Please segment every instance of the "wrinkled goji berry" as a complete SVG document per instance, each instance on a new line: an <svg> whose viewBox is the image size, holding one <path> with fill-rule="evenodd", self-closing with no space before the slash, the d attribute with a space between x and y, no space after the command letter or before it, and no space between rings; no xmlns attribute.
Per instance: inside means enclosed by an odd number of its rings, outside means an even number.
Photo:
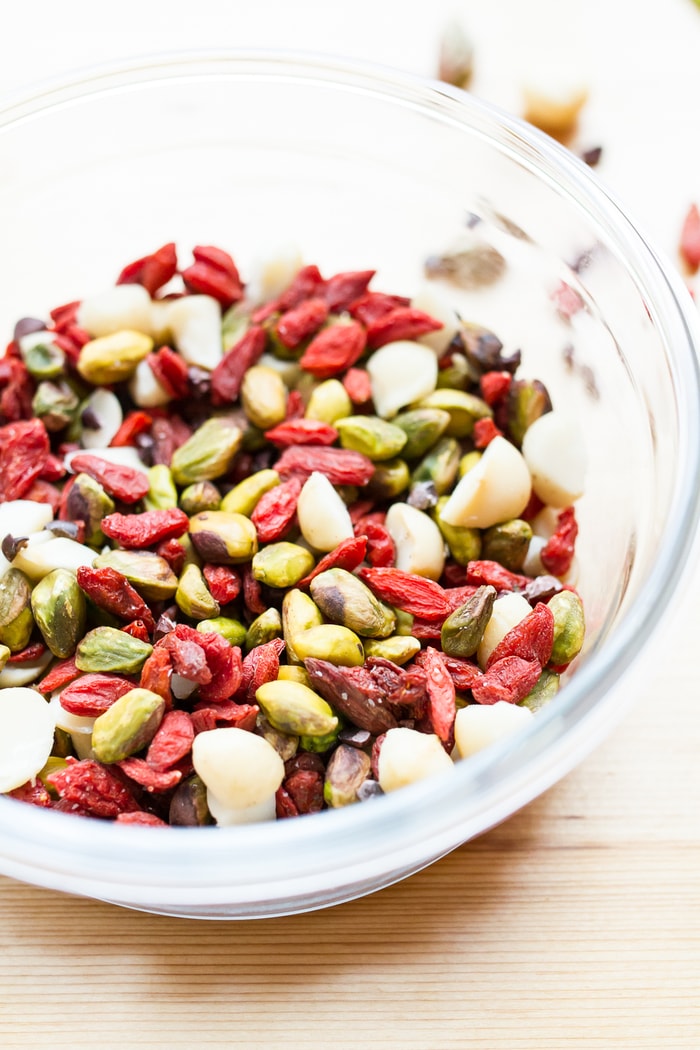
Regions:
<svg viewBox="0 0 700 1050"><path fill-rule="evenodd" d="M495 663L507 656L517 656L528 661L536 661L542 669L550 659L554 638L554 615L548 606L541 602L527 616L507 632L490 654L486 666L487 671Z"/></svg>
<svg viewBox="0 0 700 1050"><path fill-rule="evenodd" d="M182 357L168 346L163 346L154 353L148 355L146 359L154 375L160 384L172 398L179 400L187 397L190 391L190 383L188 366Z"/></svg>
<svg viewBox="0 0 700 1050"><path fill-rule="evenodd" d="M255 728L260 708L256 704L238 703L231 701L224 701L214 704L201 701L195 705L191 717L195 734L205 731L226 726L252 732Z"/></svg>
<svg viewBox="0 0 700 1050"><path fill-rule="evenodd" d="M295 772L285 779L283 786L293 801L299 815L309 813L320 812L323 807L323 777L321 773L314 771L301 769Z"/></svg>
<svg viewBox="0 0 700 1050"><path fill-rule="evenodd" d="M500 701L511 703L519 703L532 690L540 676L541 668L537 660L526 660L516 656L507 656L492 664L486 672L471 685L473 699L479 704L493 704Z"/></svg>
<svg viewBox="0 0 700 1050"><path fill-rule="evenodd" d="M78 669L75 663L75 658L73 657L61 661L53 666L49 672L39 681L37 687L39 691L47 695L58 689L62 688L81 676L83 672Z"/></svg>
<svg viewBox="0 0 700 1050"><path fill-rule="evenodd" d="M241 590L241 578L237 570L229 566L221 565L205 564L202 570L208 588L214 600L223 607L237 598Z"/></svg>
<svg viewBox="0 0 700 1050"><path fill-rule="evenodd" d="M155 553L164 559L169 564L175 575L179 576L183 569L187 556L186 548L175 537L161 541L155 548Z"/></svg>
<svg viewBox="0 0 700 1050"><path fill-rule="evenodd" d="M327 319L329 312L329 307L323 298L311 298L288 310L280 316L274 327L278 339L288 350L295 350L302 346L305 341L317 333Z"/></svg>
<svg viewBox="0 0 700 1050"><path fill-rule="evenodd" d="M563 576L569 571L574 557L576 540L578 535L578 527L574 507L570 506L562 511L558 516L556 530L547 541L540 553L540 559L545 569L554 576Z"/></svg>
<svg viewBox="0 0 700 1050"><path fill-rule="evenodd" d="M374 323L397 308L410 306L410 299L406 297L379 292L367 291L348 306L348 311L352 317L367 327Z"/></svg>
<svg viewBox="0 0 700 1050"><path fill-rule="evenodd" d="M346 323L333 325L324 329L310 341L299 362L300 366L318 379L330 378L346 370L356 363L363 354L367 340L365 329L356 320Z"/></svg>
<svg viewBox="0 0 700 1050"><path fill-rule="evenodd" d="M121 447L133 445L136 439L139 435L148 431L151 427L153 420L150 414L142 410L134 410L125 417L121 425L110 442L110 447Z"/></svg>
<svg viewBox="0 0 700 1050"><path fill-rule="evenodd" d="M345 311L367 291L368 286L375 274L375 270L339 272L326 280L321 293L330 311L337 314Z"/></svg>
<svg viewBox="0 0 700 1050"><path fill-rule="evenodd" d="M223 357L211 373L211 398L214 405L219 406L233 402L238 398L245 372L258 361L265 349L266 337L264 329L254 324Z"/></svg>
<svg viewBox="0 0 700 1050"><path fill-rule="evenodd" d="M489 371L481 375L479 382L481 397L491 408L504 400L508 392L512 382L512 377L510 373L506 371Z"/></svg>
<svg viewBox="0 0 700 1050"><path fill-rule="evenodd" d="M282 477L297 475L305 479L317 471L325 474L329 481L335 485L349 485L364 486L374 474L374 465L371 460L360 452L329 447L315 446L292 446L284 450L274 467Z"/></svg>
<svg viewBox="0 0 700 1050"><path fill-rule="evenodd" d="M150 609L142 597L122 574L113 568L108 566L97 569L87 566L80 566L76 571L77 582L86 595L100 608L125 622L142 620L150 633L154 630L155 623Z"/></svg>
<svg viewBox="0 0 700 1050"><path fill-rule="evenodd" d="M62 689L60 696L61 707L73 714L86 717L97 717L109 709L115 701L135 687L126 677L116 675L99 673L85 673Z"/></svg>
<svg viewBox="0 0 700 1050"><path fill-rule="evenodd" d="M295 519L297 505L302 486L301 481L295 477L290 479L264 493L256 505L251 515L251 519L257 531L259 541L264 544L281 539L290 529Z"/></svg>
<svg viewBox="0 0 700 1050"><path fill-rule="evenodd" d="M426 685L428 701L426 714L433 731L439 738L449 753L454 745L454 726L456 714L456 701L455 684L445 664L442 654L435 648L428 646L416 656L416 664L425 670L427 677Z"/></svg>
<svg viewBox="0 0 700 1050"><path fill-rule="evenodd" d="M238 270L232 257L226 252L216 246L196 246L193 250L194 263L180 273L189 292L210 295L217 300L225 311L243 297L244 289Z"/></svg>
<svg viewBox="0 0 700 1050"><path fill-rule="evenodd" d="M391 342L402 340L414 340L424 335L442 328L444 324L424 312L409 306L399 306L384 314L367 325L367 344L370 349L377 349Z"/></svg>
<svg viewBox="0 0 700 1050"><path fill-rule="evenodd" d="M132 504L143 498L149 491L149 483L146 473L136 468L110 462L95 455L81 452L71 460L71 469L76 473L85 473L102 485L107 493L122 502Z"/></svg>
<svg viewBox="0 0 700 1050"><path fill-rule="evenodd" d="M495 437L503 436L503 432L497 427L492 418L486 417L474 421L473 436L474 447L480 450L486 448Z"/></svg>
<svg viewBox="0 0 700 1050"><path fill-rule="evenodd" d="M0 427L0 460L2 467L0 474L0 503L21 499L39 476L50 453L49 438L45 427L40 419L12 422Z"/></svg>
<svg viewBox="0 0 700 1050"><path fill-rule="evenodd" d="M182 771L175 769L159 770L154 768L144 759L137 756L132 756L115 763L127 777L150 793L167 791L175 787L182 780Z"/></svg>
<svg viewBox="0 0 700 1050"><path fill-rule="evenodd" d="M190 752L194 735L194 730L191 717L188 712L180 710L171 710L166 713L148 747L146 755L146 761L152 768L163 772L175 765L187 756Z"/></svg>
<svg viewBox="0 0 700 1050"><path fill-rule="evenodd" d="M371 567L390 567L395 564L396 550L394 542L387 528L379 522L369 521L365 516L355 527L356 535L365 535L367 542L367 548L366 559Z"/></svg>
<svg viewBox="0 0 700 1050"><path fill-rule="evenodd" d="M306 588L317 575L332 568L341 568L351 572L359 566L365 558L367 547L367 538L364 534L343 541L335 548L319 560L313 570L297 584L297 588Z"/></svg>
<svg viewBox="0 0 700 1050"><path fill-rule="evenodd" d="M284 650L285 644L284 639L274 639L253 648L242 661L241 676L239 692L244 701L254 703L257 690L260 686L276 679L279 671L281 654Z"/></svg>
<svg viewBox="0 0 700 1050"><path fill-rule="evenodd" d="M134 826L159 827L168 827L169 825L163 820L152 813L140 810L118 814L115 820L115 823Z"/></svg>
<svg viewBox="0 0 700 1050"><path fill-rule="evenodd" d="M105 535L112 539L123 548L132 549L142 549L152 546L161 541L182 536L189 529L189 518L179 507L148 511L137 514L128 514L114 513L102 518L101 527Z"/></svg>
<svg viewBox="0 0 700 1050"><path fill-rule="evenodd" d="M105 819L114 819L119 813L133 811L139 807L132 793L118 777L107 767L92 759L86 759L77 761L69 759L66 768L48 774L46 779L57 791L61 799L68 803L73 803L92 816Z"/></svg>
<svg viewBox="0 0 700 1050"><path fill-rule="evenodd" d="M343 377L342 382L346 392L352 403L357 406L367 405L372 399L372 391L370 378L368 373L365 369L357 368L350 368Z"/></svg>
<svg viewBox="0 0 700 1050"><path fill-rule="evenodd" d="M364 568L359 571L360 577L380 599L418 617L429 619L446 618L448 607L443 588L437 582L394 568Z"/></svg>
<svg viewBox="0 0 700 1050"><path fill-rule="evenodd" d="M302 418L284 422L265 432L265 438L277 447L284 448L294 445L332 445L338 438L338 431L331 425L317 420Z"/></svg>
<svg viewBox="0 0 700 1050"><path fill-rule="evenodd" d="M136 260L126 265L117 278L117 284L139 283L149 292L152 298L158 290L174 277L177 270L177 263L176 248L174 242L169 242L154 252Z"/></svg>
<svg viewBox="0 0 700 1050"><path fill-rule="evenodd" d="M531 582L529 577L506 570L499 562L491 560L474 560L467 563L466 582L478 586L484 584L493 586L499 591L515 591L524 589Z"/></svg>

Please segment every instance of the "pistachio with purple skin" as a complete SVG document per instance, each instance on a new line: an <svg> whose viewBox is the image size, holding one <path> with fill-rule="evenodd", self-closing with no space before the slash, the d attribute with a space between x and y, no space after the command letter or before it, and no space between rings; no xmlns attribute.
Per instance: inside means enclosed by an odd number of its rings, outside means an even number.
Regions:
<svg viewBox="0 0 700 1050"><path fill-rule="evenodd" d="M258 550L257 532L253 523L244 514L222 511L204 511L193 516L190 520L190 537L197 552L205 562L216 564L238 564L251 560Z"/></svg>

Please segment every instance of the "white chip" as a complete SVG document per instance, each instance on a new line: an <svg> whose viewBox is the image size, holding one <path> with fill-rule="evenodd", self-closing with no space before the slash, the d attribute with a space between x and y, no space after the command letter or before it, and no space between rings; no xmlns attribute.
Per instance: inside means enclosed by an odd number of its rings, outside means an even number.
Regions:
<svg viewBox="0 0 700 1050"><path fill-rule="evenodd" d="M8 792L29 781L42 769L50 755L53 744L54 728L54 719L49 705L39 693L29 688L0 688L0 722L2 729L0 736L0 792Z"/></svg>

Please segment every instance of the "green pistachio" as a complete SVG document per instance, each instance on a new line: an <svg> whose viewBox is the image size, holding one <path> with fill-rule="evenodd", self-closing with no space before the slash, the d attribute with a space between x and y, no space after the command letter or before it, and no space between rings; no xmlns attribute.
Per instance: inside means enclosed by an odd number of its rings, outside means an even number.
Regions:
<svg viewBox="0 0 700 1050"><path fill-rule="evenodd" d="M0 672L2 670L9 659L11 655L11 649L6 645L0 643Z"/></svg>
<svg viewBox="0 0 700 1050"><path fill-rule="evenodd" d="M453 353L450 364L438 371L437 387L462 390L466 390L478 380L479 376L464 355L459 353Z"/></svg>
<svg viewBox="0 0 700 1050"><path fill-rule="evenodd" d="M395 608L394 610L396 617L396 627L395 631L396 635L407 637L412 635L412 632L414 619L413 615L401 609Z"/></svg>
<svg viewBox="0 0 700 1050"><path fill-rule="evenodd" d="M337 743L340 730L342 726L341 720L339 718L338 726L327 734L318 736L302 734L299 737L299 748L303 751L322 754L334 747Z"/></svg>
<svg viewBox="0 0 700 1050"><path fill-rule="evenodd" d="M190 520L190 534L194 547L204 561L216 564L236 564L248 561L257 553L258 546L256 530L250 519L241 514L223 511L208 511L194 515Z"/></svg>
<svg viewBox="0 0 700 1050"><path fill-rule="evenodd" d="M448 437L442 437L421 461L415 469L412 475L412 483L427 482L432 482L438 495L443 495L451 489L457 477L461 451L460 446L456 439Z"/></svg>
<svg viewBox="0 0 700 1050"><path fill-rule="evenodd" d="M306 630L294 638L295 652L302 661L311 658L322 659L339 666L361 666L364 661L364 652L362 643L358 635L342 625L330 624L323 624Z"/></svg>
<svg viewBox="0 0 700 1050"><path fill-rule="evenodd" d="M107 542L100 526L103 518L115 511L115 504L100 483L84 473L79 473L75 478L69 490L66 502L66 511L69 521L83 521L85 525L85 543L96 548Z"/></svg>
<svg viewBox="0 0 700 1050"><path fill-rule="evenodd" d="M212 824L213 820L209 811L207 803L207 787L198 775L194 774L181 783L177 787L171 798L169 809L169 823L174 826L196 827Z"/></svg>
<svg viewBox="0 0 700 1050"><path fill-rule="evenodd" d="M482 418L491 418L493 414L492 410L487 403L475 395L463 390L447 388L438 388L431 394L421 400L417 407L428 408L436 408L446 411L450 416L450 421L445 432L448 437L462 438L471 436L475 421Z"/></svg>
<svg viewBox="0 0 700 1050"><path fill-rule="evenodd" d="M281 616L277 608L271 607L257 617L249 626L246 634L245 643L246 650L249 651L276 638L281 637L283 632Z"/></svg>
<svg viewBox="0 0 700 1050"><path fill-rule="evenodd" d="M359 452L374 461L385 461L398 455L408 440L404 430L376 416L366 416L356 415L337 420L335 426L339 433L340 443L343 448Z"/></svg>
<svg viewBox="0 0 700 1050"><path fill-rule="evenodd" d="M283 379L276 370L262 365L255 365L246 371L240 391L240 400L247 417L253 425L264 431L273 427L284 420L286 413L287 392Z"/></svg>
<svg viewBox="0 0 700 1050"><path fill-rule="evenodd" d="M339 624L364 637L371 638L385 638L395 630L396 617L393 609L376 598L370 589L355 575L343 569L333 568L321 573L312 580L310 586L311 596L325 618L332 623Z"/></svg>
<svg viewBox="0 0 700 1050"><path fill-rule="evenodd" d="M147 689L135 688L120 697L102 714L95 721L92 734L92 747L95 757L100 761L108 764L120 761L136 753L150 743L158 728L165 712L165 702L161 696Z"/></svg>
<svg viewBox="0 0 700 1050"><path fill-rule="evenodd" d="M280 680L301 682L311 688L311 679L309 674L304 667L297 665L289 665L284 664L280 665L277 677Z"/></svg>
<svg viewBox="0 0 700 1050"><path fill-rule="evenodd" d="M299 736L295 734L282 732L274 727L266 716L260 711L256 723L256 731L269 743L285 762L294 757L299 747Z"/></svg>
<svg viewBox="0 0 700 1050"><path fill-rule="evenodd" d="M265 469L252 474L239 483L223 497L220 508L223 512L241 514L249 517L264 494L280 484L281 479L277 471L270 469Z"/></svg>
<svg viewBox="0 0 700 1050"><path fill-rule="evenodd" d="M550 662L552 666L559 667L567 665L578 655L582 648L585 636L585 619L583 605L578 595L569 590L563 590L551 597L547 604L554 616L554 642Z"/></svg>
<svg viewBox="0 0 700 1050"><path fill-rule="evenodd" d="M12 653L23 650L28 643L34 627L34 620L31 607L31 597L32 589L29 579L18 569L10 568L0 579L0 644L9 648Z"/></svg>
<svg viewBox="0 0 700 1050"><path fill-rule="evenodd" d="M506 407L509 435L516 445L520 446L527 429L539 417L552 410L552 403L547 390L543 383L538 380L514 380L511 383L507 394Z"/></svg>
<svg viewBox="0 0 700 1050"><path fill-rule="evenodd" d="M370 776L371 764L370 757L364 751L341 743L334 751L326 768L324 784L324 799L331 808L339 808L358 801L357 791L361 785Z"/></svg>
<svg viewBox="0 0 700 1050"><path fill-rule="evenodd" d="M509 521L498 524L484 530L482 537L482 548L480 557L489 560L497 561L510 571L519 573L524 563L532 537L532 528L527 522L521 519L512 519Z"/></svg>
<svg viewBox="0 0 700 1050"><path fill-rule="evenodd" d="M234 421L224 416L218 416L205 421L174 453L171 462L171 469L174 481L179 485L184 486L200 481L212 480L222 476L228 472L241 445L242 431Z"/></svg>
<svg viewBox="0 0 700 1050"><path fill-rule="evenodd" d="M420 640L410 635L402 635L396 634L382 639L368 639L364 641L365 657L380 657L388 660L400 666L412 659L422 649Z"/></svg>
<svg viewBox="0 0 700 1050"><path fill-rule="evenodd" d="M320 421L333 425L336 421L350 416L352 409L352 403L342 383L336 379L328 379L317 385L312 391L307 405L305 414L306 418Z"/></svg>
<svg viewBox="0 0 700 1050"><path fill-rule="evenodd" d="M189 517L198 513L220 509L222 498L219 488L210 481L201 481L186 487L180 495L179 506Z"/></svg>
<svg viewBox="0 0 700 1050"><path fill-rule="evenodd" d="M329 704L316 693L305 685L293 681L275 680L259 687L256 692L256 700L273 727L283 733L311 736L324 736L337 728L338 720Z"/></svg>
<svg viewBox="0 0 700 1050"><path fill-rule="evenodd" d="M191 563L185 567L180 578L175 595L175 602L184 614L193 620L205 620L219 615L220 609L219 603L212 597L201 569L196 565Z"/></svg>
<svg viewBox="0 0 700 1050"><path fill-rule="evenodd" d="M307 548L290 542L281 541L266 545L253 557L251 566L253 577L261 583L274 588L286 588L294 586L313 569L315 562L314 556Z"/></svg>
<svg viewBox="0 0 700 1050"><path fill-rule="evenodd" d="M39 383L32 399L32 411L34 416L40 418L49 432L56 433L73 423L77 418L80 403L77 395L68 383L64 382L47 380Z"/></svg>
<svg viewBox="0 0 700 1050"><path fill-rule="evenodd" d="M491 616L497 593L494 587L487 585L479 587L475 593L462 605L448 616L442 625L441 636L441 648L447 655L467 659L475 654Z"/></svg>
<svg viewBox="0 0 700 1050"><path fill-rule="evenodd" d="M481 458L482 454L479 450L474 450L467 453L460 458L459 469L458 475L460 479L466 475L471 469L477 465Z"/></svg>
<svg viewBox="0 0 700 1050"><path fill-rule="evenodd" d="M438 502L434 510L434 519L443 537L449 548L452 558L460 565L466 566L470 561L478 559L481 555L481 533L479 529L466 526L453 526L442 520L441 511L449 500L449 496L443 496Z"/></svg>
<svg viewBox="0 0 700 1050"><path fill-rule="evenodd" d="M224 314L222 318L222 348L224 353L235 346L243 337L251 326L249 311L239 302L232 305Z"/></svg>
<svg viewBox="0 0 700 1050"><path fill-rule="evenodd" d="M140 672L143 665L153 649L151 645L118 629L110 627L98 627L88 632L79 643L76 650L75 661L79 670L87 672L112 672L126 674L136 674Z"/></svg>
<svg viewBox="0 0 700 1050"><path fill-rule="evenodd" d="M21 355L28 372L37 380L55 379L64 373L66 360L64 351L52 341L51 333L43 332L20 340Z"/></svg>
<svg viewBox="0 0 700 1050"><path fill-rule="evenodd" d="M534 713L538 711L552 700L559 690L560 680L559 674L547 669L544 669L534 687L523 700L519 702L519 706L528 708Z"/></svg>
<svg viewBox="0 0 700 1050"><path fill-rule="evenodd" d="M157 464L148 469L149 491L144 499L144 506L146 510L172 509L178 506L178 494L169 468L163 464Z"/></svg>
<svg viewBox="0 0 700 1050"><path fill-rule="evenodd" d="M129 330L123 330L91 340L82 347L77 364L77 370L84 379L96 386L108 386L131 378L137 366L153 349L153 340L143 333Z"/></svg>
<svg viewBox="0 0 700 1050"><path fill-rule="evenodd" d="M282 615L283 635L285 642L287 659L290 664L300 664L303 660L296 653L294 641L301 634L311 628L323 624L323 618L318 608L312 599L305 593L299 589L293 588L285 594L282 605Z"/></svg>
<svg viewBox="0 0 700 1050"><path fill-rule="evenodd" d="M233 618L222 616L217 616L210 619L200 620L196 625L196 629L203 633L207 633L211 632L219 634L227 640L232 647L241 646L244 644L247 632L245 626L239 621Z"/></svg>
<svg viewBox="0 0 700 1050"><path fill-rule="evenodd" d="M54 752L47 760L45 764L37 775L38 779L53 799L57 800L59 795L57 790L49 779L51 775L69 767L65 756L58 755Z"/></svg>
<svg viewBox="0 0 700 1050"><path fill-rule="evenodd" d="M425 455L443 435L451 421L449 413L441 409L422 408L409 410L398 415L392 421L394 426L399 427L405 432L407 439L402 451L403 458L409 460L416 459Z"/></svg>
<svg viewBox="0 0 700 1050"><path fill-rule="evenodd" d="M48 647L54 655L62 659L71 658L85 630L87 610L85 597L77 582L75 574L68 570L59 568L51 572L36 584L32 594L31 603L34 619Z"/></svg>
<svg viewBox="0 0 700 1050"><path fill-rule="evenodd" d="M373 476L363 491L370 498L378 502L388 501L396 498L409 487L411 478L408 466L404 460L400 458L386 460L376 464Z"/></svg>
<svg viewBox="0 0 700 1050"><path fill-rule="evenodd" d="M172 599L177 591L178 579L165 559L153 552L132 550L112 550L99 555L94 562L94 568L112 567L121 573L147 601L159 601Z"/></svg>

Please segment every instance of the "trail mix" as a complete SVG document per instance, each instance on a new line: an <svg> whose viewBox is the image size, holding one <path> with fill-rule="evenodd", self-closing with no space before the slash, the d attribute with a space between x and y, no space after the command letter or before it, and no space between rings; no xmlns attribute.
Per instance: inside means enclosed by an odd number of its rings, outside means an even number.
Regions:
<svg viewBox="0 0 700 1050"><path fill-rule="evenodd" d="M251 295L229 253L199 245L184 269L172 243L128 265L104 293L53 309L48 320L22 318L0 364L0 791L27 803L90 817L146 826L224 824L291 817L366 800L442 770L525 724L557 691L561 674L582 649L585 627L582 603L572 583L577 524L574 503L582 493L585 465L578 433L567 415L554 409L542 381L520 377L520 351L507 352L496 334L461 319L443 305L371 289L373 270L323 276L315 265L301 266L264 297Z"/></svg>

